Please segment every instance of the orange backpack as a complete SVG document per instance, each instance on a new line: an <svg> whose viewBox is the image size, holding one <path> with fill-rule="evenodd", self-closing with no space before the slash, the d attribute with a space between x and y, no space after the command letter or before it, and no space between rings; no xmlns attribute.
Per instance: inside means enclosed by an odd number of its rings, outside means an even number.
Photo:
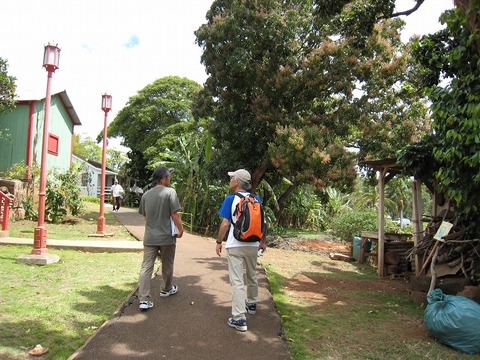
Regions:
<svg viewBox="0 0 480 360"><path fill-rule="evenodd" d="M263 206L252 194L244 195L238 192L234 194L240 197L240 201L237 205L233 215L237 217L237 221L233 224L233 235L238 241L251 242L261 241L266 232L266 227Z"/></svg>

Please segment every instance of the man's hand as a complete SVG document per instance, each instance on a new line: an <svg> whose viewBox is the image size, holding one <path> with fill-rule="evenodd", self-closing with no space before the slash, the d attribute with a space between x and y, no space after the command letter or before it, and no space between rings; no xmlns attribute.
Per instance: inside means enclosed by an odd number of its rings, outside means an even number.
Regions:
<svg viewBox="0 0 480 360"><path fill-rule="evenodd" d="M227 233L230 227L230 220L223 218L223 219L220 225L217 239L216 252L218 256L221 256L222 245L222 241Z"/></svg>
<svg viewBox="0 0 480 360"><path fill-rule="evenodd" d="M217 243L216 246L216 253L220 258L221 254L222 248L222 243Z"/></svg>
<svg viewBox="0 0 480 360"><path fill-rule="evenodd" d="M259 249L263 249L261 250L265 251L267 247L266 245L266 242L262 241L259 243Z"/></svg>

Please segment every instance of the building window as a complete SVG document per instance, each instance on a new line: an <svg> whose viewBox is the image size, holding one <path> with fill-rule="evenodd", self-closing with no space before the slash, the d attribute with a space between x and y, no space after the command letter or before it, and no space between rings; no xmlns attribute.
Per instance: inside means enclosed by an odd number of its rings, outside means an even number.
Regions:
<svg viewBox="0 0 480 360"><path fill-rule="evenodd" d="M83 186L85 187L90 185L91 181L91 175L89 171L87 170L88 171L83 171L81 174L81 186Z"/></svg>
<svg viewBox="0 0 480 360"><path fill-rule="evenodd" d="M59 150L59 137L50 133L49 132L48 145L48 153L58 156Z"/></svg>

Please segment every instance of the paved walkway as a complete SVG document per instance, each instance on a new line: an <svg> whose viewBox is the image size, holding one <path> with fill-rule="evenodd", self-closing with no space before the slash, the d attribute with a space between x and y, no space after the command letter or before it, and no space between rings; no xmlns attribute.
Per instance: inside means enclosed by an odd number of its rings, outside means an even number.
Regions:
<svg viewBox="0 0 480 360"><path fill-rule="evenodd" d="M220 258L215 255L215 244L214 240L188 234L177 240L177 252L175 264L175 282L179 287L178 294L165 298L159 296L161 277L160 273L152 279L152 291L155 307L146 312L139 312L135 289L128 303L117 316L108 321L79 349L69 358L74 360L145 359L220 360L241 359L250 360L254 359L275 360L290 359L286 345L279 335L281 331L281 322L270 293L264 271L260 267L258 272L259 284L259 301L256 315L247 315L248 331L243 333L227 326L226 321L230 315L231 303L231 290L228 280L227 264L224 255ZM141 240L137 243L130 241L59 241L49 240L48 247L77 247L79 244L82 249L110 251L115 247L123 251L142 251ZM115 215L137 239L143 239L144 219L134 210L123 208ZM22 239L0 238L0 243L19 243ZM131 269L138 273L139 269Z"/></svg>

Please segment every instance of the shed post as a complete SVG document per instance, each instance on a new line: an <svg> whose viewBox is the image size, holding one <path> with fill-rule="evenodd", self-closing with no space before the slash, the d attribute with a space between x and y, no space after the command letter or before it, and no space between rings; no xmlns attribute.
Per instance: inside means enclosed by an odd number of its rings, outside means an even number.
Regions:
<svg viewBox="0 0 480 360"><path fill-rule="evenodd" d="M385 229L384 231L385 226L384 211L385 205L384 203L385 177L388 170L386 167L382 167L379 171L379 218L378 241L378 276L383 278L384 274L384 249Z"/></svg>
<svg viewBox="0 0 480 360"><path fill-rule="evenodd" d="M413 219L413 229L414 233L413 236L414 246L416 247L418 243L422 240L423 236L423 228L421 220L423 211L422 209L421 192L421 180L415 179L412 184L413 200L413 211L412 215ZM421 268L420 259L420 255L416 253L415 258L415 273L418 277Z"/></svg>

